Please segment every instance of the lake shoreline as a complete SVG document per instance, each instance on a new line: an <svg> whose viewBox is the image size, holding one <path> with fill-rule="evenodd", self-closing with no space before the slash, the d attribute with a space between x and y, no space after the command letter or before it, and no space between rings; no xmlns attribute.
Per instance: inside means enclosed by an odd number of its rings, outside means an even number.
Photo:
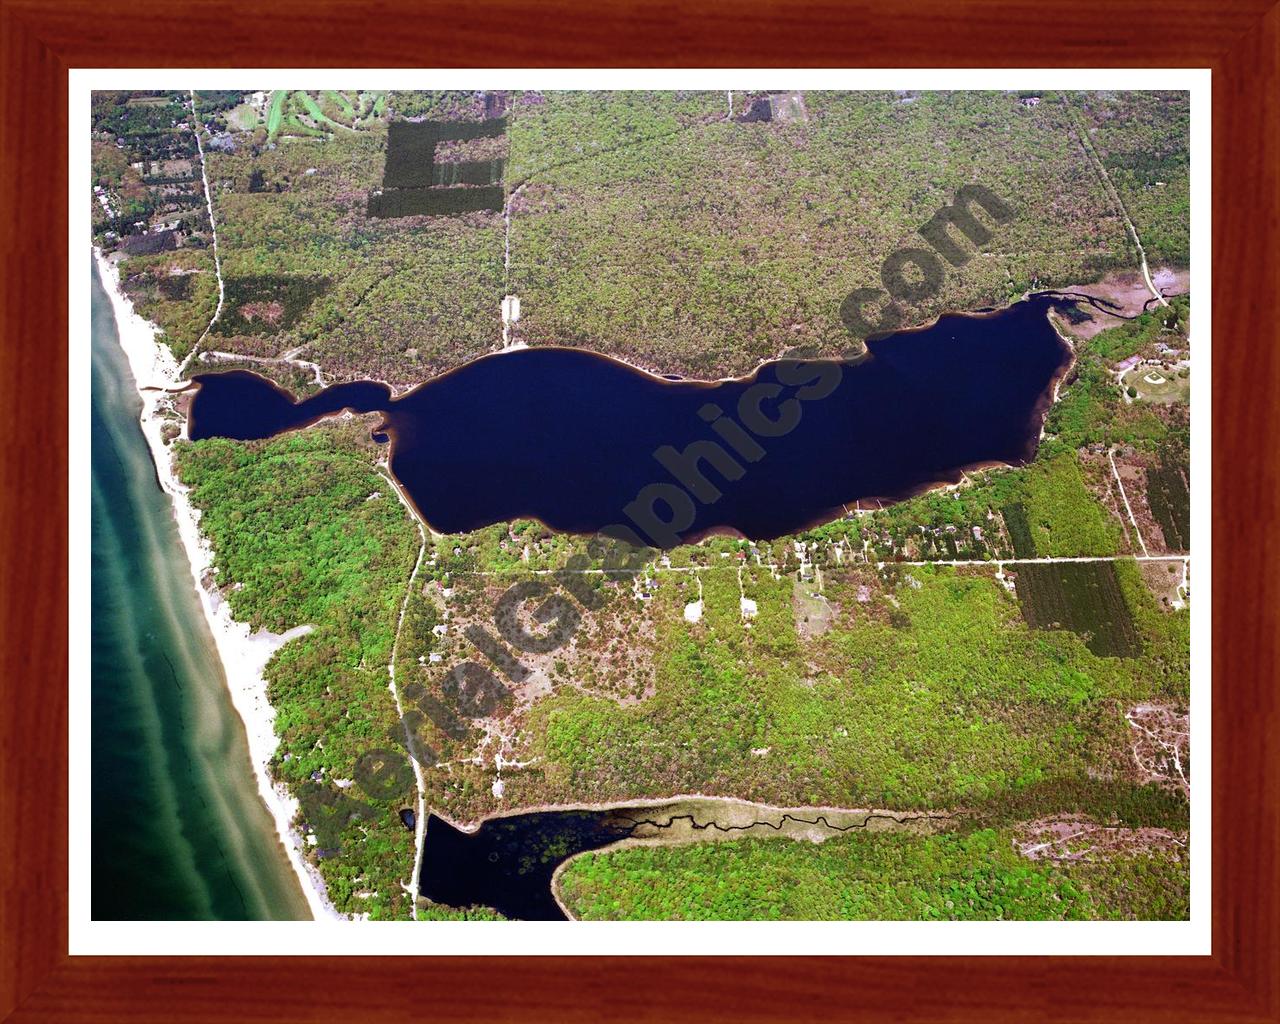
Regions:
<svg viewBox="0 0 1280 1024"><path fill-rule="evenodd" d="M786 362L765 365L731 382L659 379L610 355L569 347L547 346L518 353L486 355L397 395L382 381L360 378L300 396L253 370L196 374L188 424L190 436L258 440L299 430L341 412L382 417L370 431L375 441L388 444L385 461L417 520L433 533L464 533L502 521L533 520L556 532L578 535L608 532L628 500L668 481L669 467L643 472L659 450L708 443L694 410L709 399L740 409L751 394L777 393ZM771 459L716 509L702 508L678 531L681 545L718 535L765 540L804 532L847 515L855 508L890 504L963 483L967 475L996 467L1021 467L1033 460L1044 430L1045 418L1074 362L1073 346L1052 323L1052 300L1035 297L1000 311L952 314L933 328L912 330L877 341L857 360L816 358L799 364L809 376L835 377L822 394L838 396L805 406L820 418L804 426L820 451L839 435L863 446L864 458L835 462L841 480L835 485L822 465L805 475L807 443L802 435L761 429ZM468 495L456 508L422 483L439 475L419 438L448 437L467 465L486 465L498 450L521 465L547 468L539 484L506 492L492 473L478 477L446 465L458 479L445 492ZM927 425L940 403L954 406L953 422L976 422L974 402L938 370L940 365L960 366L986 391L992 375L1007 374L1009 397L994 403L998 416L983 411L983 430L946 434L950 442L935 454L936 436ZM550 483L565 462L599 460L609 451L609 474L574 506ZM528 394L595 392L603 386L613 396L609 414L601 403L584 406L581 416L540 408ZM784 511L774 510L752 481L765 472L792 500ZM545 446L526 441L530 416L545 414L540 422L560 453L550 461ZM462 395L491 395L481 417ZM457 424L471 422L484 440L458 430ZM885 454L896 446L909 455L896 463ZM1015 351L1019 329L1035 342ZM900 390L904 402L894 404L883 393ZM618 432L614 423L625 419L632 427ZM856 421L856 432L840 433Z"/></svg>
<svg viewBox="0 0 1280 1024"><path fill-rule="evenodd" d="M130 367L135 388L144 408L139 420L160 488L168 495L200 605L215 644L231 700L245 730L258 793L271 816L278 836L314 919L344 919L329 902L323 881L302 855L301 839L291 826L299 805L283 786L271 778L269 764L278 744L274 730L275 712L267 699L263 670L274 652L307 627L302 626L279 637L266 631L252 632L248 624L236 621L213 583L213 551L199 531L199 511L191 504L188 490L174 474L171 454L163 436L166 407L181 382L176 359L157 340L159 329L139 315L122 291L115 265L96 247L92 250L101 281L110 302L118 339Z"/></svg>

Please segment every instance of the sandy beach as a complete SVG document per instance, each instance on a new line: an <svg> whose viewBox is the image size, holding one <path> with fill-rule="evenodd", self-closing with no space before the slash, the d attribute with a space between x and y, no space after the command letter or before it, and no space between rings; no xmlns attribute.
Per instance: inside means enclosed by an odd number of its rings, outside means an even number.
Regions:
<svg viewBox="0 0 1280 1024"><path fill-rule="evenodd" d="M140 422L163 490L170 497L174 515L203 613L216 644L233 705L245 727L255 779L261 797L268 810L315 919L344 919L329 903L322 880L302 855L301 840L291 826L298 809L297 801L270 778L268 765L278 745L274 730L275 712L267 700L263 671L272 654L284 644L312 628L304 623L282 635L261 631L253 633L248 625L232 618L230 610L213 585L213 552L198 530L199 512L190 502L188 492L174 474L171 455L161 435L167 416L174 407L174 397L164 391L180 385L179 366L167 348L156 342L158 328L138 315L121 291L115 265L95 247L94 254L101 279L111 303L120 342L129 363L143 406Z"/></svg>

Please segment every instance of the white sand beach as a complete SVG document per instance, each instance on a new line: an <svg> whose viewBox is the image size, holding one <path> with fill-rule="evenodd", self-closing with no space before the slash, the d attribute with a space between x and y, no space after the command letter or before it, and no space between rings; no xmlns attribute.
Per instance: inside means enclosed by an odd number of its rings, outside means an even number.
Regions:
<svg viewBox="0 0 1280 1024"><path fill-rule="evenodd" d="M268 764L278 745L274 730L275 712L267 700L263 671L272 654L282 645L312 629L303 624L280 636L263 630L253 634L247 624L235 620L211 581L213 577L213 553L198 529L199 512L190 502L187 489L178 482L162 431L175 399L164 391L180 385L178 365L168 349L157 342L158 328L137 314L121 290L115 265L95 247L94 254L102 283L110 299L120 342L129 362L143 406L140 421L162 488L169 496L200 604L214 639L234 707L244 723L257 788L270 813L315 919L344 919L329 903L322 880L302 855L301 840L290 825L298 809L297 801L269 777Z"/></svg>

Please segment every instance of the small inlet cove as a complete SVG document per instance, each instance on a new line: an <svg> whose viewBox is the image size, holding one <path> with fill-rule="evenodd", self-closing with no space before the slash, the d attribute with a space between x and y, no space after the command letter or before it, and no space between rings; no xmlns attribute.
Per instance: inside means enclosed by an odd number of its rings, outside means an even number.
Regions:
<svg viewBox="0 0 1280 1024"><path fill-rule="evenodd" d="M473 832L462 831L434 814L427 819L419 881L419 893L434 902L457 907L486 906L513 920L563 920L567 917L554 896L552 882L556 868L571 856L610 845L632 835L638 825L639 809L547 811L490 818Z"/></svg>
<svg viewBox="0 0 1280 1024"><path fill-rule="evenodd" d="M458 533L517 518L536 518L556 531L598 533L665 549L720 531L771 540L840 515L859 502L900 499L958 478L963 470L991 464L1020 464L1032 458L1056 382L1070 365L1071 353L1046 316L1058 300L1037 295L994 313L946 315L928 327L871 340L860 360L782 360L764 364L749 378L710 383L659 378L602 355L572 349L536 348L485 356L395 398L385 384L363 381L332 386L300 401L253 372L199 374L188 414L190 438L264 439L345 410L382 415L373 436L391 443L390 469L427 523L442 533Z"/></svg>

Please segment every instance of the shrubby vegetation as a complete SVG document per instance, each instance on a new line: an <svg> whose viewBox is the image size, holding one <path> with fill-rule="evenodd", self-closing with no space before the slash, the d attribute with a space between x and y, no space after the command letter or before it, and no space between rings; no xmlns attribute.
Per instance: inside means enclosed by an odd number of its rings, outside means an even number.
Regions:
<svg viewBox="0 0 1280 1024"><path fill-rule="evenodd" d="M727 98L725 92L701 92L628 90L624 91L524 92L516 98L512 111L512 180L515 185L577 163L590 163L601 155L661 139L689 128L722 120L727 114Z"/></svg>
<svg viewBox="0 0 1280 1024"><path fill-rule="evenodd" d="M1171 613L1162 611L1157 605L1152 593L1142 580L1135 563L1123 560L1114 563L1116 576L1143 640L1145 669L1157 695L1187 701L1190 696L1190 612L1186 609Z"/></svg>
<svg viewBox="0 0 1280 1024"><path fill-rule="evenodd" d="M484 92L472 90L417 90L413 91L396 91L389 94L389 112L395 119L412 120L430 120L464 122L477 122L490 117L501 116L509 101L508 94L501 92Z"/></svg>
<svg viewBox="0 0 1280 1024"><path fill-rule="evenodd" d="M348 796L339 784L357 779L365 755L388 744L399 720L388 687L388 667L398 611L416 554L417 532L385 479L373 469L374 452L359 423L343 426L328 424L277 440L246 444L217 439L177 446L178 472L202 514L200 527L215 549L216 584L237 619L277 633L306 624L314 628L277 651L267 668L268 697L277 713L276 730L281 741L271 771L302 802L299 830L318 836L316 845L307 847L338 910L378 918L408 916L408 898L400 886L411 874L414 834L402 826L397 811L416 800L411 774L369 793L363 785Z"/></svg>
<svg viewBox="0 0 1280 1024"><path fill-rule="evenodd" d="M1095 556L1116 554L1120 533L1119 524L1108 520L1103 510L1086 489L1077 460L1069 453L1046 460L1038 460L1025 473L1025 496L1023 500L1036 552L1040 556Z"/></svg>
<svg viewBox="0 0 1280 1024"><path fill-rule="evenodd" d="M496 921L507 920L502 915L488 907L474 906L460 909L422 901L417 911L416 920L423 921Z"/></svg>
<svg viewBox="0 0 1280 1024"><path fill-rule="evenodd" d="M1051 442L1043 446L1035 462L1021 469L995 469L968 474L962 487L931 492L852 519L841 519L806 531L800 538L815 549L810 557L830 565L831 557L820 549L823 544L845 543L846 557L860 556L865 541L868 556L880 561L975 560L1057 556L1108 555L1116 553L1121 530L1119 522L1100 505L1085 480L1075 453Z"/></svg>
<svg viewBox="0 0 1280 1024"><path fill-rule="evenodd" d="M209 323L218 302L212 255L207 252L209 224L189 101L186 93L94 92L91 105L92 219L94 243L106 253L123 252L120 269L123 288L141 315L161 327L160 338L179 360L186 355Z"/></svg>
<svg viewBox="0 0 1280 1024"><path fill-rule="evenodd" d="M583 856L570 863L560 877L561 894L575 915L586 920L1090 920L1187 920L1190 910L1187 855L1164 848L1107 857L1086 857L1077 861L1029 860L1017 854L1010 830L983 830L927 836L869 833L831 838L820 844L784 839L750 839L685 846L635 847Z"/></svg>
<svg viewBox="0 0 1280 1024"><path fill-rule="evenodd" d="M754 573L748 588L760 611L748 624L741 620L736 572L710 569L700 574L705 611L701 623L689 624L679 615L694 583L658 573L657 691L635 707L564 691L535 704L529 716L538 791L555 800L588 793L598 800L694 791L738 796L770 803L925 808L989 801L1052 781L1123 775L1127 770L1127 729L1120 706L1157 695L1165 684L1161 669L1144 659L1097 658L1075 633L1029 631L1019 615L1016 601L985 573L916 569L878 574L864 569L825 573L826 599L838 608L828 632L804 641L797 637L790 580Z"/></svg>
<svg viewBox="0 0 1280 1024"><path fill-rule="evenodd" d="M1084 113L1091 139L1143 243L1149 261L1163 261L1179 267L1189 266L1190 213L1189 164L1190 117L1189 96L1184 92L1148 92L1112 91L1074 94L1071 101Z"/></svg>
<svg viewBox="0 0 1280 1024"><path fill-rule="evenodd" d="M947 272L940 293L906 313L906 322L925 322L940 311L1000 304L1032 287L1096 279L1109 269L1132 265L1124 230L1097 176L1078 149L1059 101L1028 110L1012 95L993 93L921 94L913 98L884 93L806 93L785 120L745 124L728 120L724 94L609 97L548 92L535 103L518 100L511 113L511 180L525 185L512 200L511 291L523 297L518 336L529 342L583 345L629 358L649 368L710 377L749 370L762 360L799 344L838 354L853 344L838 316L842 299L855 287L879 287L881 261L905 244L922 244L916 230L951 201L960 186L978 181L1019 208L1015 220L1001 226L982 254Z"/></svg>
<svg viewBox="0 0 1280 1024"><path fill-rule="evenodd" d="M126 258L118 266L124 291L140 315L156 324L162 332L158 340L167 345L180 361L194 346L209 324L217 302L217 285L211 252L201 249L183 249L178 251Z"/></svg>
<svg viewBox="0 0 1280 1024"><path fill-rule="evenodd" d="M297 319L278 325L267 337L223 336L218 343L223 349L274 355L302 347L303 357L319 363L328 375L338 380L368 377L410 386L486 352L499 340L503 244L500 213L472 213L465 216L384 220L367 216L368 197L382 185L386 132L380 128L336 134L327 141L209 155L223 265L229 291L242 287L239 281L270 282L282 291L298 280L331 282ZM229 323L235 323L236 306L228 307Z"/></svg>
<svg viewBox="0 0 1280 1024"><path fill-rule="evenodd" d="M245 349L278 354L301 346L337 380L367 375L408 386L495 348L502 337L498 306L504 294L519 294L523 313L512 334L520 342L587 346L665 372L711 377L748 371L762 360L801 345L834 355L858 347L840 322L840 303L853 288L879 286L883 259L906 244L922 244L917 229L950 202L961 185L980 182L1014 205L1018 213L963 267L948 267L939 294L904 311L904 323L923 323L941 311L1001 304L1033 287L1079 283L1136 263L1113 203L1075 138L1074 124L1083 124L1155 259L1185 264L1187 101L1182 94L1046 94L1034 109L1007 93L811 93L772 97L736 93L732 118L723 92L277 92L268 94L202 93L197 95L227 277L332 279L337 284L307 318ZM429 120L471 124L506 117L506 134L481 150L448 143L440 159L495 168L507 156L511 268L505 270L503 213L478 209L444 216L404 214L438 207L382 190L388 120ZM179 130L182 95L98 94L94 174L111 185L118 218L145 218L201 191L180 185L184 199L152 190L117 154L194 152L194 134ZM741 121L753 99L777 110L771 120Z"/></svg>
<svg viewBox="0 0 1280 1024"><path fill-rule="evenodd" d="M1189 687L1189 613L1161 611L1133 562L1116 562L1106 585L1107 610L1126 639L1099 643L1100 619L1059 617L1031 629L1019 611L1028 582L992 567L903 567L922 560L1112 554L1125 548L1107 493L1105 446L1128 444L1159 462L1150 481L1161 523L1183 517L1177 484L1187 448L1186 406L1124 402L1112 367L1130 355L1185 341L1186 299L1077 343L1077 359L1031 466L969 474L963 485L766 543L718 536L655 561L638 576L587 575L581 582L600 602L559 650L528 656L501 716L421 729L442 763L426 771L427 803L460 821L527 804L631 799L697 790L788 805L966 808L976 830L923 838L865 834L821 845L751 841L674 849L636 849L575 862L564 884L588 916L1181 916L1187 865L1158 855L1102 863L1029 862L1013 854L1008 833L1018 822L1080 812L1100 821L1178 830L1187 826L1182 798L1135 777L1124 710L1141 701L1185 701ZM1005 301L1036 285L1077 283L1133 262L1118 218L1072 135L1069 112L1098 125L1093 139L1149 250L1176 261L1175 193L1146 205L1133 196L1180 160L1172 148L1149 167L1136 157L1157 136L1173 147L1183 108L1164 100L1137 102L1136 125L1105 100L1046 94L1033 109L1007 94L809 94L765 102L773 119L729 121L726 94L278 94L247 112L235 97L200 94L203 122L222 139L208 159L228 303L209 345L243 357L297 353L337 379L373 377L408 386L500 343L499 301L506 292L522 298L514 338L532 343L587 345L661 369L714 377L746 369L794 345L848 348L837 310L852 287L877 285L881 259L918 237L915 230L975 179L1020 206L989 244L910 318ZM360 423L329 423L264 444L211 441L177 446L180 474L203 512L219 586L236 617L277 632L312 625L267 667L272 705L278 709L276 775L302 800L301 827L338 908L375 917L407 917L412 838L397 812L413 802L413 778L394 772L375 796L341 787L399 730L386 668L417 548L418 532L375 467L376 453ZM465 627L494 628L493 607L511 583L545 581L586 544L527 521L431 539L400 633L397 680L432 700L451 699L449 671L465 659L482 660ZM507 116L511 270L504 271L504 223L500 213L382 220L368 217L368 200L384 184L387 110L394 116L475 122ZM217 300L208 250L189 245L124 262L125 286L180 356L194 344ZM139 126L151 115L104 107L94 175L145 201L142 176L128 165L106 127ZM312 386L303 367L249 364L298 390ZM487 917L485 909L423 908L420 917ZM499 159L497 152L451 151L458 161ZM493 787L499 751L505 793Z"/></svg>

